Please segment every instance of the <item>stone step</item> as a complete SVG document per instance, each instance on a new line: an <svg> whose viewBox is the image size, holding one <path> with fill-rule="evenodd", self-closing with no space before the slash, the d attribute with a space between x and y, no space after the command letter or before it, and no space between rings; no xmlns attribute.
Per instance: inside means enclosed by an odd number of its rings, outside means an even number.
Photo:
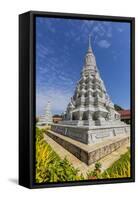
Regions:
<svg viewBox="0 0 138 200"><path fill-rule="evenodd" d="M66 157L69 162L75 167L73 168L79 169L79 173L80 175L83 174L87 179L87 175L88 171L93 171L95 167L95 163L93 163L90 165L88 165L80 160L70 152L67 150L61 145L54 140L46 134L44 134L44 138L46 141L58 155L59 155L61 159L64 159ZM102 172L108 168L116 161L120 158L121 155L127 152L129 144L129 142L123 145L115 151L99 160L102 166L101 169Z"/></svg>
<svg viewBox="0 0 138 200"><path fill-rule="evenodd" d="M129 141L129 135L117 136L112 139L108 139L103 142L97 144L93 144L89 145L85 144L70 138L59 134L48 129L47 134L50 137L65 148L67 150L70 152L80 160L88 165L89 165L99 160L107 155L111 154L111 153L121 147L121 146Z"/></svg>

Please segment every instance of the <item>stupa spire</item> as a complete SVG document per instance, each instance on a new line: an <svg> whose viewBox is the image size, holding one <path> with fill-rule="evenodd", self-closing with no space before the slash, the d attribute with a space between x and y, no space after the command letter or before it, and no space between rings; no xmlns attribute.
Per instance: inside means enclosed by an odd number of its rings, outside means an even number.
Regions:
<svg viewBox="0 0 138 200"><path fill-rule="evenodd" d="M89 48L91 48L91 35L89 33Z"/></svg>
<svg viewBox="0 0 138 200"><path fill-rule="evenodd" d="M91 70L95 70L96 66L96 62L94 54L92 50L91 43L91 36L89 33L88 42L88 49L86 53L85 58L83 70L89 70L87 69Z"/></svg>
<svg viewBox="0 0 138 200"><path fill-rule="evenodd" d="M89 45L88 52L92 52L91 41L91 34L89 34Z"/></svg>

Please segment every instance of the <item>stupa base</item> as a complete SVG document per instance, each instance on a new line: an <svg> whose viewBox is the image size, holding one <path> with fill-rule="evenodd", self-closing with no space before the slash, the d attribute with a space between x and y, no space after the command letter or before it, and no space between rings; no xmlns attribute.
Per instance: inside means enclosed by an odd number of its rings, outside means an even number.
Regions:
<svg viewBox="0 0 138 200"><path fill-rule="evenodd" d="M67 150L70 152L80 160L88 165L89 165L99 160L107 155L113 153L111 152L115 151L123 145L127 143L129 146L129 135L120 135L113 138L107 139L102 142L88 145L65 136L55 132L48 130L47 134L50 137L55 141L61 145Z"/></svg>

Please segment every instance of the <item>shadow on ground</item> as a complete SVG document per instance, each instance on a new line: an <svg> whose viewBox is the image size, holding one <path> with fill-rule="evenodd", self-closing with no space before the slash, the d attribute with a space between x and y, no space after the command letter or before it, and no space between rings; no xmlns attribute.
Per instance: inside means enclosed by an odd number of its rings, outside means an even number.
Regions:
<svg viewBox="0 0 138 200"><path fill-rule="evenodd" d="M18 184L18 180L15 178L10 178L8 179L11 183Z"/></svg>

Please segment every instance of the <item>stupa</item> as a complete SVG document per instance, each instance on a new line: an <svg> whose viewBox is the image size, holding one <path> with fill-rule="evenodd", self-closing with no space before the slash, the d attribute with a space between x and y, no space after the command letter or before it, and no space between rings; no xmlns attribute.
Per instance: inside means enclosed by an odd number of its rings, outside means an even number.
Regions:
<svg viewBox="0 0 138 200"><path fill-rule="evenodd" d="M71 99L64 116L65 124L86 125L90 127L94 126L111 125L111 124L118 125L122 124L120 120L120 114L116 111L115 110L114 105L111 101L108 95L103 81L100 76L100 74L97 67L96 60L94 54L92 50L90 36L89 37L89 47L87 52L85 58L83 69L81 73L81 79L78 81L74 95Z"/></svg>
<svg viewBox="0 0 138 200"><path fill-rule="evenodd" d="M44 114L41 115L38 123L36 124L39 125L48 125L52 123L52 117L51 108L51 104L48 100L48 102L45 109Z"/></svg>
<svg viewBox="0 0 138 200"><path fill-rule="evenodd" d="M91 38L89 35L89 44L87 52L85 57L84 64L81 74L81 77L77 84L73 97L71 99L63 116L63 120L58 124L53 124L51 130L49 133L50 136L70 151L80 159L88 164L94 162L95 160L89 153L97 149L103 152L98 156L97 155L97 160L106 155L110 153L117 148L119 148L122 144L128 140L130 131L130 126L126 124L120 120L120 114L115 110L114 105L110 99L105 87L103 80L101 79L99 71L96 63L96 59L91 46ZM104 150L105 147L109 148L109 151ZM87 151L87 156L82 156L84 155Z"/></svg>

